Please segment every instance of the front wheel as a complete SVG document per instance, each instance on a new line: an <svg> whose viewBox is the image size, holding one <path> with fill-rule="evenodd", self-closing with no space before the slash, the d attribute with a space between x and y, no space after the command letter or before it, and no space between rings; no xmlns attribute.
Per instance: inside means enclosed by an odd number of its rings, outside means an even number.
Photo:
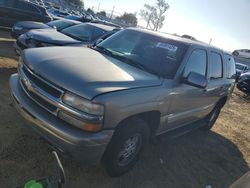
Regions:
<svg viewBox="0 0 250 188"><path fill-rule="evenodd" d="M118 129L115 133L104 155L104 162L106 169L107 173L112 177L116 177L121 175L125 173L129 170L135 165L144 146L148 142L149 133L147 124L141 119L134 118L121 124Z"/></svg>

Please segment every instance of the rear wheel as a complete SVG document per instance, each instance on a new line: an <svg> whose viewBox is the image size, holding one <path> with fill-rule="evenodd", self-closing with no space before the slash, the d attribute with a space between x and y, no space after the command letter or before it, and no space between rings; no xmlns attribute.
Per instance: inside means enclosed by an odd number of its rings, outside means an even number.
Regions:
<svg viewBox="0 0 250 188"><path fill-rule="evenodd" d="M112 177L120 176L125 173L133 167L136 163L143 148L148 141L149 133L148 127L146 123L142 120L137 118L134 118L121 124L118 129L115 133L105 153L104 158L104 162L106 169L107 173Z"/></svg>
<svg viewBox="0 0 250 188"><path fill-rule="evenodd" d="M210 114L206 117L205 122L206 120L206 125L202 127L202 130L210 130L213 126L218 118L221 110L221 106L219 105L217 105Z"/></svg>

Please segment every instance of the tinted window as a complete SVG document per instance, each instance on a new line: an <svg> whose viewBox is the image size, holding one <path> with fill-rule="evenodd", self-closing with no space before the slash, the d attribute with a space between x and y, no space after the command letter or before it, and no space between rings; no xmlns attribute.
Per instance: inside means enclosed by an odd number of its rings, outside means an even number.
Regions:
<svg viewBox="0 0 250 188"><path fill-rule="evenodd" d="M223 77L222 74L222 58L220 54L213 52L211 54L209 66L209 77L212 79L222 78Z"/></svg>
<svg viewBox="0 0 250 188"><path fill-rule="evenodd" d="M63 33L77 40L85 41L87 42L91 41L93 32L94 32L95 28L96 27L88 24L78 24L80 25L72 26L62 30L62 34Z"/></svg>
<svg viewBox="0 0 250 188"><path fill-rule="evenodd" d="M25 11L34 12L38 12L39 11L36 7L31 4L21 1L17 1L16 5L14 6L17 8Z"/></svg>
<svg viewBox="0 0 250 188"><path fill-rule="evenodd" d="M190 56L186 65L183 77L187 77L190 72L193 72L198 73L205 76L206 75L207 59L207 54L205 50L197 49L198 50L194 50Z"/></svg>
<svg viewBox="0 0 250 188"><path fill-rule="evenodd" d="M235 62L233 57L229 55L225 55L227 70L227 78L235 78L236 71L235 68Z"/></svg>
<svg viewBox="0 0 250 188"><path fill-rule="evenodd" d="M113 35L105 40L96 47L104 48L113 54L115 57L123 62L144 70L145 71L152 73L161 77L169 78L173 78L182 60L187 48L185 44L167 38L154 35L133 30L128 29L119 32Z"/></svg>
<svg viewBox="0 0 250 188"><path fill-rule="evenodd" d="M71 26L74 25L72 22L68 22L63 20L56 20L54 21L48 22L47 25L51 27L57 27L55 28L59 31L66 28Z"/></svg>

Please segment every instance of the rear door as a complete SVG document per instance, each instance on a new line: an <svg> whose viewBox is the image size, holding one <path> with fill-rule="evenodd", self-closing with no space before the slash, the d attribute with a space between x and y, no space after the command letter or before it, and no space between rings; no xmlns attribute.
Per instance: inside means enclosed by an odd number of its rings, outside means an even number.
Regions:
<svg viewBox="0 0 250 188"><path fill-rule="evenodd" d="M211 49L209 53L208 73L208 86L206 90L206 91L210 98L210 101L212 101L214 105L217 103L222 96L226 95L228 87L227 83L225 82L226 72L226 66L224 62L223 53L220 51L216 51L215 49Z"/></svg>

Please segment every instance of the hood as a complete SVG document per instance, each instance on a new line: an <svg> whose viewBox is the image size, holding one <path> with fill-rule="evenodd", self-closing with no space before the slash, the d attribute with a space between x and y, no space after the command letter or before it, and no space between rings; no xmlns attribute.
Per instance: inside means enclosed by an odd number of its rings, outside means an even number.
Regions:
<svg viewBox="0 0 250 188"><path fill-rule="evenodd" d="M156 76L126 64L109 56L105 55L86 47L45 47L45 48L25 50L23 56L25 64L38 75L65 89L88 99L92 99L96 96L103 93L137 88L161 85L162 81Z"/></svg>
<svg viewBox="0 0 250 188"><path fill-rule="evenodd" d="M34 39L34 40L42 42L51 44L60 45L77 44L81 43L83 42L74 39L68 36L53 29L35 29L37 30L32 30L26 33L27 38Z"/></svg>
<svg viewBox="0 0 250 188"><path fill-rule="evenodd" d="M29 30L32 29L52 29L52 28L45 24L40 22L26 21L21 21L23 22L19 22L15 24L15 26L19 27L23 27L21 28Z"/></svg>

